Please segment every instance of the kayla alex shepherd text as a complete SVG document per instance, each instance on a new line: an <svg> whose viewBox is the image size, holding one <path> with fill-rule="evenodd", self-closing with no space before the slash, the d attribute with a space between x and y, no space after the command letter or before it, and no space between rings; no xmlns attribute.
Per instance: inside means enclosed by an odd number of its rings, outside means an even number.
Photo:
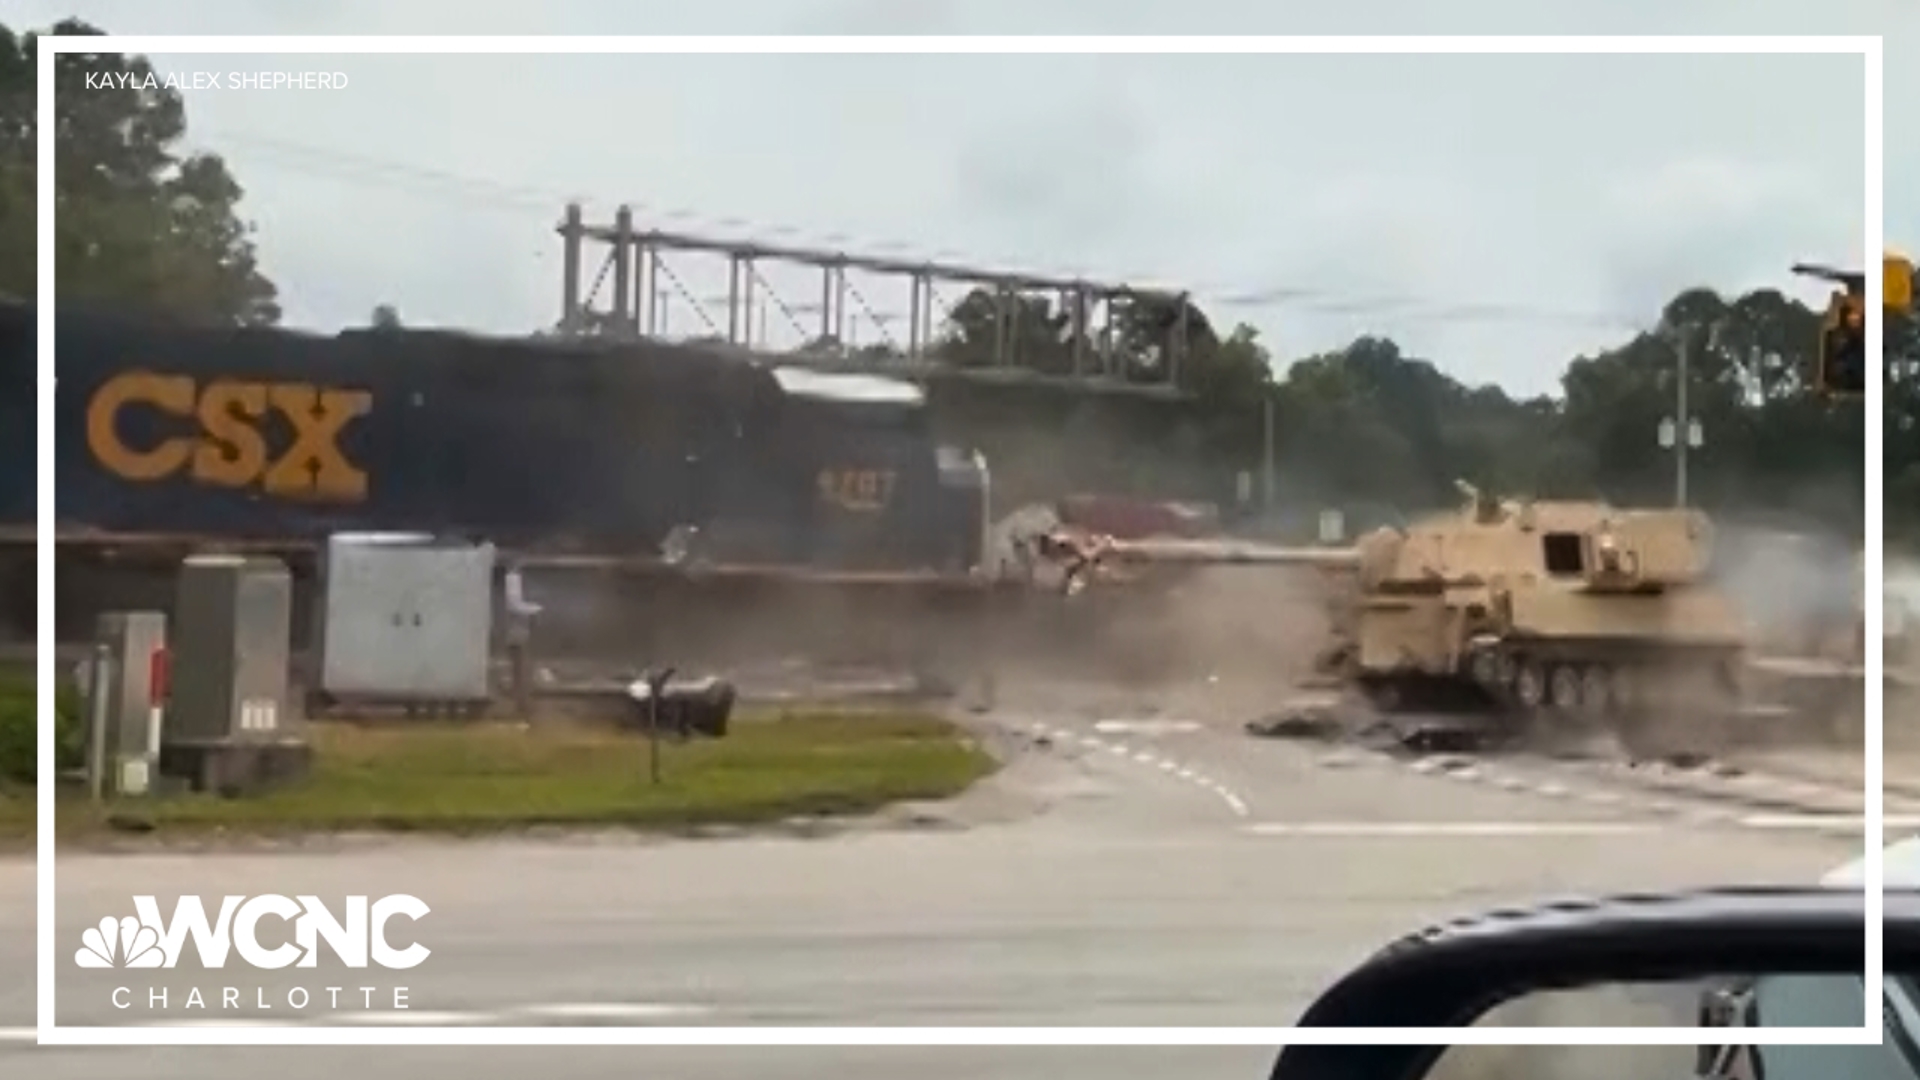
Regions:
<svg viewBox="0 0 1920 1080"><path fill-rule="evenodd" d="M232 90L343 90L349 86L348 75L339 72L295 71L254 71L142 73L117 71L86 73L83 85L86 90L159 90L163 89L201 91Z"/></svg>

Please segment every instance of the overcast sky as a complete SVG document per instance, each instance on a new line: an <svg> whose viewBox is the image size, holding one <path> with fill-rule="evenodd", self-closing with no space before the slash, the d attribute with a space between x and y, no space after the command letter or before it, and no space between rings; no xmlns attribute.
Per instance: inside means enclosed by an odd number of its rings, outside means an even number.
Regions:
<svg viewBox="0 0 1920 1080"><path fill-rule="evenodd" d="M1379 332L1468 381L1497 381L1520 393L1553 391L1566 359L1621 339L1680 287L1703 282L1730 291L1775 284L1815 300L1822 292L1786 279L1794 260L1859 261L1863 212L1861 61L1850 57L291 57L252 64L235 57L154 57L161 71L228 72L256 67L346 72L346 91L188 93L191 137L229 157L291 324L324 328L365 322L376 303L393 302L406 321L524 333L558 318L561 257L553 226L569 196L602 220L626 200L641 226L955 259L993 266L1192 287L1217 323L1252 322L1282 360ZM1920 7L1897 0L1581 0L1379 0L1356 14L1289 0L965 0L705 0L701 3L202 0L186 10L145 0L30 0L12 5L14 24L39 28L69 13L123 33L1196 32L1884 33L1889 58L1920 50ZM1920 168L1920 143L1889 139L1887 217L1893 240L1920 248ZM684 255L668 263L697 298L725 293L723 263ZM820 292L804 271L768 269L774 294L799 309ZM904 283L860 281L867 305L884 316L907 311ZM1889 64L1888 101L1920 98L1920 73ZM689 303L670 303L670 331L708 332ZM778 345L800 334L772 307L767 330ZM1251 302L1246 295L1299 288L1320 296Z"/></svg>

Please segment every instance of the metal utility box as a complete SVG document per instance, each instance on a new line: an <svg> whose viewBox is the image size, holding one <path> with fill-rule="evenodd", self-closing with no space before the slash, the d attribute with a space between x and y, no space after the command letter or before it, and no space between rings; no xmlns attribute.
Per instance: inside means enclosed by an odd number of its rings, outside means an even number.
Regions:
<svg viewBox="0 0 1920 1080"><path fill-rule="evenodd" d="M330 536L321 569L318 676L314 689L324 701L378 701L430 705L483 705L491 699L490 652L494 616L493 583L496 558L493 546L407 534L342 533Z"/></svg>
<svg viewBox="0 0 1920 1080"><path fill-rule="evenodd" d="M191 777L196 787L230 792L261 785L305 771L309 753L305 719L288 706L288 671L292 602L291 575L277 560L224 555L197 555L182 565L173 615L169 694L161 740L161 772Z"/></svg>
<svg viewBox="0 0 1920 1080"><path fill-rule="evenodd" d="M97 793L136 796L148 794L160 753L162 705L167 689L166 614L153 611L103 613L97 623L95 652L85 680L89 719L89 765Z"/></svg>

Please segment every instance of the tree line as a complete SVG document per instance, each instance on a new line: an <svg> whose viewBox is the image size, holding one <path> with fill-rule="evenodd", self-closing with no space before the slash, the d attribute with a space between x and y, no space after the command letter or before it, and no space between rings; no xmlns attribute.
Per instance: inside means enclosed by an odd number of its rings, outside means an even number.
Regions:
<svg viewBox="0 0 1920 1080"><path fill-rule="evenodd" d="M1516 398L1497 385L1468 386L1384 335L1363 336L1341 349L1277 363L1251 326L1217 326L1200 303L1150 302L1130 306L1101 346L1123 380L1177 382L1181 400L1084 393L1067 387L930 378L934 419L944 436L985 450L1009 502L1080 487L1236 503L1243 470L1258 478L1271 439L1278 507L1408 511L1454 503L1458 478L1494 491L1642 504L1668 504L1675 498L1672 454L1655 439L1662 419L1674 411L1677 347L1690 347L1689 403L1708 436L1691 458L1689 501L1720 513L1818 521L1828 529L1859 533L1864 511L1863 406L1809 393L1820 314L1773 288L1730 297L1700 286L1672 298L1661 313L1662 332L1636 335L1598 353L1566 359L1559 395ZM277 289L259 267L251 227L240 215L243 188L218 155L181 152L187 120L180 94L161 86L82 90L85 70L153 71L142 57L66 55L58 70L58 285L63 300L108 305L156 317L257 325L278 323ZM35 36L0 28L0 293L34 296ZM1012 318L983 290L955 305L933 355L958 372L1005 357L1040 374L1065 374L1086 350L1066 313L1045 298L1019 297ZM1886 376L1886 516L1890 537L1920 544L1920 326L1890 323ZM1177 372L1166 350L1168 328L1183 327ZM51 32L99 33L71 19ZM375 321L398 327L398 312L386 307Z"/></svg>

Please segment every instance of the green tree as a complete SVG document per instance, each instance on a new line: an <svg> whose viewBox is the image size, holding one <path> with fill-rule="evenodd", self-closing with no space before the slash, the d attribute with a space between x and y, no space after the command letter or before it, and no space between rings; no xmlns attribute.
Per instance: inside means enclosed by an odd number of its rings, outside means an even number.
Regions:
<svg viewBox="0 0 1920 1080"><path fill-rule="evenodd" d="M281 316L275 287L259 270L251 226L235 215L243 192L218 155L185 153L177 147L187 128L183 101L144 58L104 54L64 54L57 61L56 284L62 298L96 302L159 317L238 324L272 324ZM36 156L36 36L0 28L0 291L30 297L36 293L33 190ZM50 31L62 35L97 35L100 30L71 19Z"/></svg>

